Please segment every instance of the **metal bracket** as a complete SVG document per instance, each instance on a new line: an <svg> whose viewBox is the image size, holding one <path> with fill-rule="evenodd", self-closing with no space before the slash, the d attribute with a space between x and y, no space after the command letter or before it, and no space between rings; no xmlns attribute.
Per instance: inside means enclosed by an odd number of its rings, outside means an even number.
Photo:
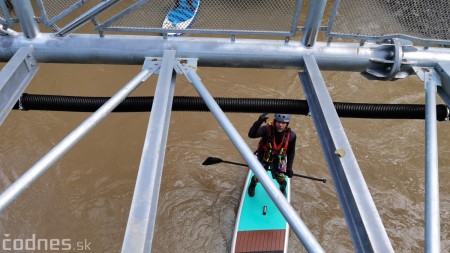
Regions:
<svg viewBox="0 0 450 253"><path fill-rule="evenodd" d="M33 55L33 51L32 47L21 47L0 72L0 125L2 124L18 99L29 84L39 68L36 63L36 60Z"/></svg>
<svg viewBox="0 0 450 253"><path fill-rule="evenodd" d="M158 57L145 57L145 60L142 68L143 70L147 69L154 70L144 77L143 81L146 81L148 77L152 75L153 74L159 74L159 70L161 66L162 58Z"/></svg>
<svg viewBox="0 0 450 253"><path fill-rule="evenodd" d="M386 80L392 80L401 78L405 78L411 74L407 71L402 71L401 68L403 61L402 55L404 50L408 50L407 47L413 46L412 42L407 40L395 38L385 41L389 44L382 45L374 49L376 54L381 56L384 55L384 58L370 58L370 61L377 63L381 63L380 67L375 67L366 69L365 73L366 73L379 79Z"/></svg>
<svg viewBox="0 0 450 253"><path fill-rule="evenodd" d="M417 75L421 80L425 82L428 81L438 86L441 86L441 79L440 77L434 68L424 67L413 67L413 69Z"/></svg>
<svg viewBox="0 0 450 253"><path fill-rule="evenodd" d="M187 72L192 69L195 70L197 69L197 65L198 59L196 58L175 58L175 63L173 67L177 74L182 75L184 75L189 79ZM154 74L159 74L159 70L161 66L162 58L160 57L146 57L143 65L143 69L153 69L155 70ZM148 76L143 80L145 81L148 77Z"/></svg>
<svg viewBox="0 0 450 253"><path fill-rule="evenodd" d="M177 58L176 60L176 64L174 68L177 73L178 74L182 75L186 75L187 71L188 71L191 69L195 70L197 69L197 65L198 59L196 58Z"/></svg>
<svg viewBox="0 0 450 253"><path fill-rule="evenodd" d="M193 76L188 74L189 71L191 70L196 71L197 69L197 63L198 59L194 58L179 58L177 59L176 60L176 64L174 68L175 70L178 74L182 74L187 78L190 83L192 83L195 81L192 79L196 78L200 78L196 75Z"/></svg>

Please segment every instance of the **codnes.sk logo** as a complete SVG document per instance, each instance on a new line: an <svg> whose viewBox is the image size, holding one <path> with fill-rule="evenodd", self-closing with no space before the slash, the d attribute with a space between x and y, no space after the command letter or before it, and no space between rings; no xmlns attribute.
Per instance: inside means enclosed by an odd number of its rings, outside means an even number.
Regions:
<svg viewBox="0 0 450 253"><path fill-rule="evenodd" d="M1 247L2 252L7 251L21 251L19 252L28 251L42 250L55 251L91 251L91 242L86 239L82 241L77 241L75 242L70 239L66 238L63 239L55 238L50 239L46 238L37 238L36 234L32 234L30 238L15 238L10 234L3 234L2 242Z"/></svg>

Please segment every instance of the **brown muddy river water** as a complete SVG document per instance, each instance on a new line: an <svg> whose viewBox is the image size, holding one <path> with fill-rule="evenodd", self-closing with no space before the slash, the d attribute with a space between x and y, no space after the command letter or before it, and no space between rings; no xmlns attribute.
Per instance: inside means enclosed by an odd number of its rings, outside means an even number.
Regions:
<svg viewBox="0 0 450 253"><path fill-rule="evenodd" d="M0 240L16 239L49 241L55 238L62 248L69 243L91 252L117 252L121 249L149 117L150 113L112 113L28 189L0 215ZM169 131L152 252L229 252L236 215L248 168L224 164L204 167L200 164L210 155L226 160L240 162L244 161L214 117L209 112L173 112L170 120ZM424 252L424 140L425 120L341 119L345 130L389 237L396 252ZM299 178L292 179L291 204L326 252L353 252L353 248L334 188L311 117L294 115L290 126L298 135L293 172L328 179L326 184ZM0 128L0 189L5 189L85 119L90 113L31 111L13 111ZM55 64L40 64L41 68L26 91L27 93L83 96L111 96L140 71L140 66ZM283 70L213 68L198 68L202 81L213 96L233 97L305 99L296 70ZM358 73L322 72L332 99L337 102L392 103L425 104L424 84L415 76L391 82L368 81ZM450 188L447 181L450 177L450 127L447 122L438 122L441 232L441 248L444 253L450 248ZM258 141L246 137L249 128L259 114L227 113L228 117L249 146L254 150ZM199 96L183 76L178 76L174 96ZM153 76L134 91L131 96L153 96L158 76ZM289 241L289 252L307 252L291 230Z"/></svg>
<svg viewBox="0 0 450 253"><path fill-rule="evenodd" d="M92 252L117 252L121 248L148 121L149 113L113 113L100 124L6 209L0 217L0 225L3 235L10 234L10 238L43 238L68 239L72 242L89 241ZM169 135L164 166L153 247L153 252L229 252L237 209L247 170L226 163L207 167L200 164L210 155L237 162L244 161L213 116L206 112L173 112L169 126ZM341 118L342 122L371 193L396 252L421 252L424 248L424 120L394 120ZM292 205L322 246L328 252L353 252L352 245L311 117L297 115L292 118L291 128L298 133L297 154L294 164L295 172L330 179L325 184L298 178L292 180ZM89 113L31 111L13 111L0 128L2 139L0 146L1 188L5 188L28 169L89 115ZM130 66L44 64L26 92L31 93L72 95L110 96L139 72L140 66ZM201 68L197 72L213 96L234 97L288 98L305 99L296 71L273 70ZM333 100L337 102L408 103L424 103L423 83L416 77L393 82L367 81L358 73L324 72L324 77ZM449 138L450 131L447 122L438 122L442 250L446 250L450 244L449 227L449 188L446 182L450 179ZM228 117L251 148L256 147L257 141L246 137L248 129L259 114L227 113ZM196 92L183 76L178 76L175 96L197 96ZM152 77L134 92L132 96L152 96L156 83L156 77ZM289 252L304 252L303 246L291 230Z"/></svg>

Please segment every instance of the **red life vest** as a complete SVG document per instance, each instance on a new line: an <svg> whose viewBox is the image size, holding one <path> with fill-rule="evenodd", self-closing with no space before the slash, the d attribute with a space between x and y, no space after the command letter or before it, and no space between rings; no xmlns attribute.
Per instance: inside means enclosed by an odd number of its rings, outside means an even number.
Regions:
<svg viewBox="0 0 450 253"><path fill-rule="evenodd" d="M281 142L278 144L276 143L276 139L273 132L274 131L274 127L270 121L268 124L269 128L268 137L261 139L258 145L258 153L259 155L265 163L270 164L272 163L275 157L278 157L278 163L282 163L285 159L291 132L290 128L287 128L283 134Z"/></svg>

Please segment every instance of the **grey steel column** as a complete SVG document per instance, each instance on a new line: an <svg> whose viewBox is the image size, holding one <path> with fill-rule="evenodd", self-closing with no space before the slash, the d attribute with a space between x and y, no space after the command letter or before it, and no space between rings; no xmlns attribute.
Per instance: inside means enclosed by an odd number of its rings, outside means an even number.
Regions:
<svg viewBox="0 0 450 253"><path fill-rule="evenodd" d="M296 234L301 241L308 252L325 252L315 238L277 187L264 169L248 146L237 131L205 87L194 70L190 68L189 69L181 68L190 82L191 82L217 120L231 140L239 152L243 157L251 169L258 178L262 185Z"/></svg>
<svg viewBox="0 0 450 253"><path fill-rule="evenodd" d="M3 192L0 196L0 213L16 198L46 171L68 151L103 119L129 95L139 84L156 70L144 69L94 113L83 122L52 149L33 166Z"/></svg>
<svg viewBox="0 0 450 253"><path fill-rule="evenodd" d="M388 237L364 179L336 111L321 74L314 57L308 55L304 57L305 67L305 72L300 74L301 80L312 116L317 130L324 154L332 177L354 246L355 252L394 252Z"/></svg>
<svg viewBox="0 0 450 253"><path fill-rule="evenodd" d="M303 31L302 44L307 47L313 47L316 41L317 37L320 27L326 5L327 0L314 0L309 2L310 6L309 7L308 14L304 29Z"/></svg>
<svg viewBox="0 0 450 253"><path fill-rule="evenodd" d="M425 112L426 116L425 123L425 148L426 152L425 159L425 252L430 253L440 253L440 223L439 200L439 188L438 165L437 123L436 118L436 97L437 85L440 85L440 79L437 73L432 69L429 71L425 71L426 101L426 107Z"/></svg>
<svg viewBox="0 0 450 253"><path fill-rule="evenodd" d="M19 20L19 22L22 28L22 30L26 38L31 39L33 39L37 37L40 33L37 23L34 19L35 17L33 9L30 0L13 0L12 3L14 7L14 10Z"/></svg>
<svg viewBox="0 0 450 253"><path fill-rule="evenodd" d="M175 51L169 50L165 50L163 56L162 63L156 88L144 145L138 174L129 216L122 249L122 253L136 253L151 252L152 243L157 209L163 165L172 105L175 82L174 66L175 60Z"/></svg>

